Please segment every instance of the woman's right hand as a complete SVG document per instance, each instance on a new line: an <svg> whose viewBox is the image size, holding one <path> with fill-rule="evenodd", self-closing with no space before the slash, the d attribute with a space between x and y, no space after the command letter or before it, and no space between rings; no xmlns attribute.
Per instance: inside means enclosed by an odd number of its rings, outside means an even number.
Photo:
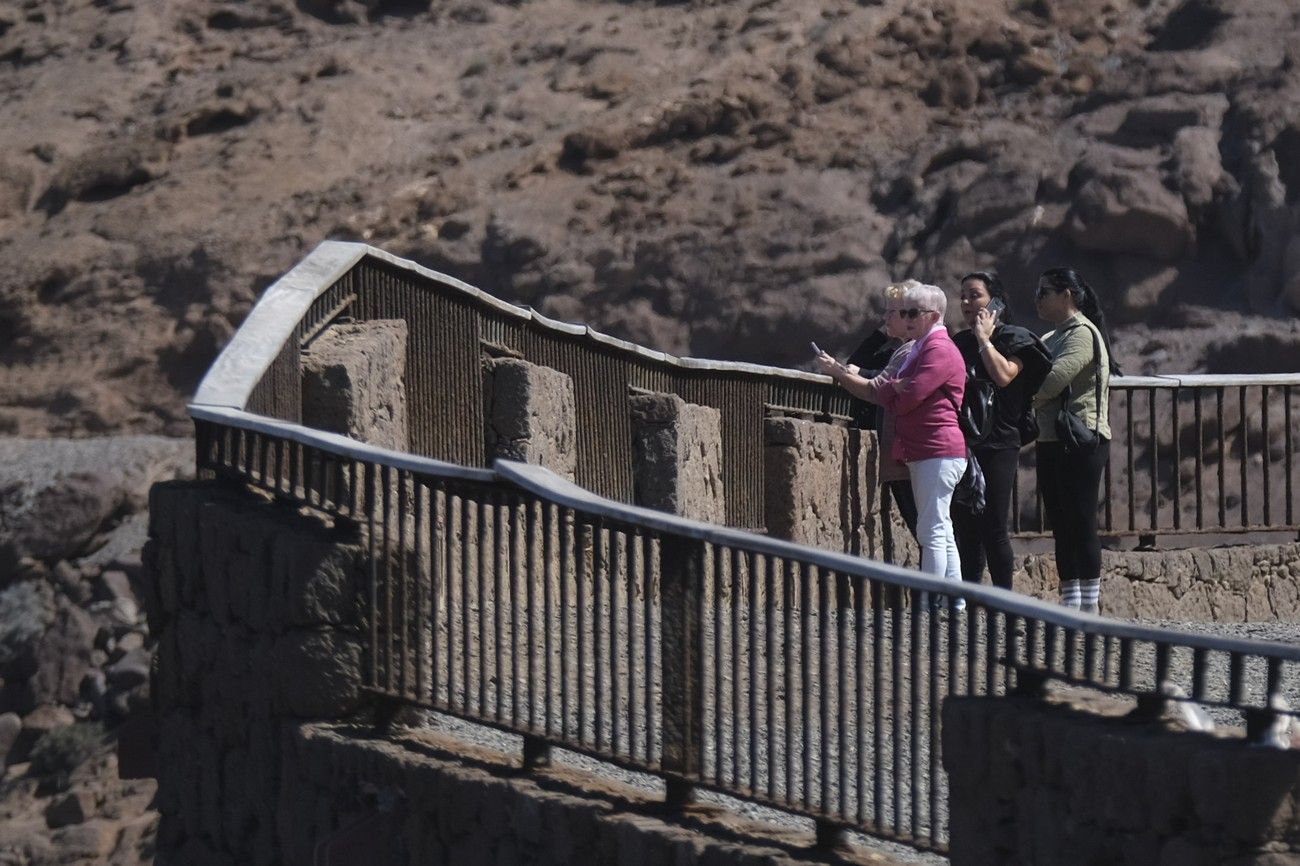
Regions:
<svg viewBox="0 0 1300 866"><path fill-rule="evenodd" d="M814 356L819 372L837 379L844 371L844 367L835 359L822 350L818 355Z"/></svg>

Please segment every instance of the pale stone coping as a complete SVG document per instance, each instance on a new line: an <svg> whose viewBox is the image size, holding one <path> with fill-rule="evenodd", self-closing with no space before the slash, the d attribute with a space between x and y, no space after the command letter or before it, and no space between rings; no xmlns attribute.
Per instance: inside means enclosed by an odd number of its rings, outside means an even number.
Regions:
<svg viewBox="0 0 1300 866"><path fill-rule="evenodd" d="M1164 374L1152 377L1122 376L1113 378L1112 383L1122 387L1150 388L1213 387L1273 386L1300 385L1300 373L1276 373L1272 374Z"/></svg>
<svg viewBox="0 0 1300 866"><path fill-rule="evenodd" d="M203 378L193 399L194 404L244 408L253 390L316 298L352 268L365 254L365 249L354 245L327 243L319 246L267 289Z"/></svg>
<svg viewBox="0 0 1300 866"><path fill-rule="evenodd" d="M203 378L192 403L198 405L244 408L252 392L310 307L311 303L365 257L379 260L459 292L501 314L563 334L580 337L655 362L671 364L682 369L772 377L808 383L831 384L833 379L816 373L751 363L677 357L601 333L586 325L566 323L546 317L537 311L505 302L465 282L363 243L324 241L266 291ZM1217 376L1188 374L1147 377L1114 377L1111 385L1121 388L1233 387L1245 385L1300 385L1300 374L1231 375Z"/></svg>

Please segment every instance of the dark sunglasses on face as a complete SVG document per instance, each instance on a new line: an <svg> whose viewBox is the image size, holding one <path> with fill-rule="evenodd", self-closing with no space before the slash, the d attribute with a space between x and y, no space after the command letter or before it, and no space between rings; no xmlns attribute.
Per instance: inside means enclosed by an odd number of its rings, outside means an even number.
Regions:
<svg viewBox="0 0 1300 866"><path fill-rule="evenodd" d="M886 311L886 314L895 313L904 318L915 320L920 314L934 312L935 310L915 308L897 310L891 309Z"/></svg>
<svg viewBox="0 0 1300 866"><path fill-rule="evenodd" d="M1041 299L1050 293L1052 294L1056 294L1064 290L1060 290L1049 286L1040 286L1035 289L1035 299Z"/></svg>

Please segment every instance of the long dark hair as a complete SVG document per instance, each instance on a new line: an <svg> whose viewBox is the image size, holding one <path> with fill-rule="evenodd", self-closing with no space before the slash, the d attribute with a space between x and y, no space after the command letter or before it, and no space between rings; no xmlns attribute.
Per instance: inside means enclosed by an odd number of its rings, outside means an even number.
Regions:
<svg viewBox="0 0 1300 866"><path fill-rule="evenodd" d="M1096 292L1077 271L1069 267L1058 267L1045 270L1040 276L1039 285L1045 284L1055 291L1069 291L1076 308L1094 324L1100 332L1108 353L1108 367L1111 375L1124 375L1114 356L1109 330Z"/></svg>
<svg viewBox="0 0 1300 866"><path fill-rule="evenodd" d="M974 271L964 275L959 282L959 286L964 284L967 280L978 280L983 283L991 299L998 299L1004 304L1004 310L998 320L1000 324L1013 324L1015 318L1012 312L1011 304L1003 283L996 273L991 271Z"/></svg>

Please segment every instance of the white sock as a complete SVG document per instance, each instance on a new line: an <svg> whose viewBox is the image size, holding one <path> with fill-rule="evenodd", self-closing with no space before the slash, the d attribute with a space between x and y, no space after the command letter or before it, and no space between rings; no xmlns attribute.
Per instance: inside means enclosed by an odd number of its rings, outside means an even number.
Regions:
<svg viewBox="0 0 1300 866"><path fill-rule="evenodd" d="M1075 609L1079 609L1081 605L1081 594L1080 581L1076 580L1071 580L1067 581L1062 581L1060 585L1060 594L1061 604L1068 608Z"/></svg>
<svg viewBox="0 0 1300 866"><path fill-rule="evenodd" d="M1092 579L1080 582L1080 601L1082 609L1095 612L1099 609L1100 583L1100 579Z"/></svg>

